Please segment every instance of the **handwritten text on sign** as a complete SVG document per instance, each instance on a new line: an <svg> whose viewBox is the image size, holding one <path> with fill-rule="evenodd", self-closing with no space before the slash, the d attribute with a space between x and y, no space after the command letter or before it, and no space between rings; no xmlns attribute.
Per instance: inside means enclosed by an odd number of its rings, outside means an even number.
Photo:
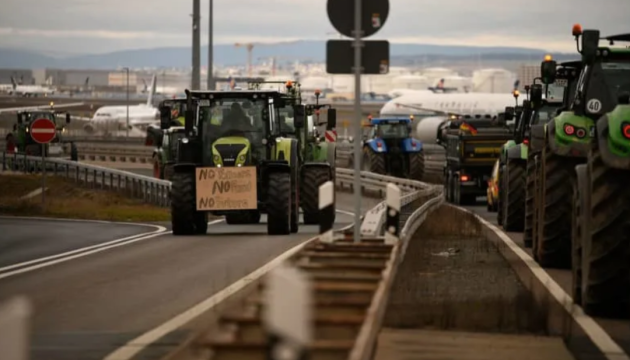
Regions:
<svg viewBox="0 0 630 360"><path fill-rule="evenodd" d="M207 167L207 168L196 168L197 210L201 211L224 210L236 210L257 209L257 192L256 171L256 167L225 167L221 168Z"/></svg>

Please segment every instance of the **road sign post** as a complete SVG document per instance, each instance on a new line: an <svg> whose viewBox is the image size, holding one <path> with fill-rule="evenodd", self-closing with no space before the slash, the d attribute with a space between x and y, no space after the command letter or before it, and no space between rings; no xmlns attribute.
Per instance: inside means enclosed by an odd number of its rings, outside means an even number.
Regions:
<svg viewBox="0 0 630 360"><path fill-rule="evenodd" d="M381 41L362 41L362 38L371 36L380 30L388 17L389 9L389 0L327 0L327 10L330 21L337 31L343 35L355 39L351 41L329 40L327 46L327 73L344 74L355 74L355 97L354 101L355 121L354 152L354 195L355 199L354 238L355 243L360 241L361 191L360 175L361 167L362 143L358 140L362 138L361 115L361 73L387 74L389 69L389 43ZM348 53L353 46L354 50L353 64L349 62ZM384 44L387 51L386 57L383 56L382 51ZM376 71L373 66L366 66L374 63L378 64Z"/></svg>
<svg viewBox="0 0 630 360"><path fill-rule="evenodd" d="M46 144L50 143L56 136L56 126L54 122L45 118L35 119L31 124L30 129L31 138L37 143L41 144L42 174L42 184L41 188L42 200L42 206L46 205L45 204L46 178L46 166L45 162L46 150Z"/></svg>

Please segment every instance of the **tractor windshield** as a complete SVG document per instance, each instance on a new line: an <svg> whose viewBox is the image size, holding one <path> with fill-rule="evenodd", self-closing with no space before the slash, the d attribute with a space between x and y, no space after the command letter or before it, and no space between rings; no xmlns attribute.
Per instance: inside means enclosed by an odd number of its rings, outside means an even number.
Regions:
<svg viewBox="0 0 630 360"><path fill-rule="evenodd" d="M630 92L630 62L617 62L613 63L603 63L602 67L608 88L611 93L611 98L616 99L623 92Z"/></svg>
<svg viewBox="0 0 630 360"><path fill-rule="evenodd" d="M384 123L376 126L376 132L377 136L384 139L405 138L409 137L409 129L407 123L402 123L390 124Z"/></svg>
<svg viewBox="0 0 630 360"><path fill-rule="evenodd" d="M280 133L283 135L291 135L295 134L294 121L294 111L293 106L289 105L279 109L279 123Z"/></svg>
<svg viewBox="0 0 630 360"><path fill-rule="evenodd" d="M262 100L258 101L254 101L250 99L238 98L224 98L215 102L211 102L207 107L204 103L199 105L199 119L202 123L204 137L211 143L220 138L234 136L240 136L248 138L255 145L261 143L266 131L267 126L263 120L263 110L268 108L267 102Z"/></svg>

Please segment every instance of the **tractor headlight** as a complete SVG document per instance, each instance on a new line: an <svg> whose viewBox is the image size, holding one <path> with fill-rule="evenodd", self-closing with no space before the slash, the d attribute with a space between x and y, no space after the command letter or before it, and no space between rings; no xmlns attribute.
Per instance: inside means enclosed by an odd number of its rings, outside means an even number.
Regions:
<svg viewBox="0 0 630 360"><path fill-rule="evenodd" d="M218 155L213 155L213 161L216 165L217 164L221 163L221 159L222 160L220 156Z"/></svg>
<svg viewBox="0 0 630 360"><path fill-rule="evenodd" d="M187 138L182 138L181 142L184 144L187 144L189 141L189 139Z"/></svg>
<svg viewBox="0 0 630 360"><path fill-rule="evenodd" d="M240 155L238 158L238 162L244 163L246 160L246 156L244 155Z"/></svg>

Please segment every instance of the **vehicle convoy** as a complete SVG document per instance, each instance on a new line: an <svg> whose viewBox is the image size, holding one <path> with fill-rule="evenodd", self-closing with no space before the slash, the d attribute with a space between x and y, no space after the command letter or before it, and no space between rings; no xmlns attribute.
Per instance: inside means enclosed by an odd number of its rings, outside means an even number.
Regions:
<svg viewBox="0 0 630 360"><path fill-rule="evenodd" d="M523 101L522 110L517 114L514 129L514 139L507 142L502 148L500 160L500 180L499 201L501 208L498 212L498 221L506 231L525 231L524 243L526 247L532 247L532 239L531 235L533 208L533 181L529 182L530 189L528 194L528 165L534 165L527 162L530 150L530 135L531 127L540 124L545 123L554 116L556 111L563 105L563 101L571 86L575 87L578 71L574 68L579 65L574 62L562 63L554 83L546 85L546 91L543 91L542 85L535 82L542 78L536 78L531 86L525 86L529 100ZM546 66L552 60L548 55L541 66ZM506 109L506 112L511 119L512 108ZM529 206L525 205L529 200ZM530 175L530 180L534 179Z"/></svg>
<svg viewBox="0 0 630 360"><path fill-rule="evenodd" d="M71 120L70 113L58 112L53 109L51 104L51 110L35 110L21 111L17 113L17 122L13 126L13 132L7 135L8 143L14 144L18 153L25 153L26 155L41 156L43 148L45 157L68 157L74 161L78 161L78 151L74 142L68 142L64 140L63 135L65 130L64 123L69 124ZM39 119L46 119L50 120L55 124L56 130L56 136L51 142L43 146L33 140L30 134L30 129L33 122Z"/></svg>
<svg viewBox="0 0 630 360"><path fill-rule="evenodd" d="M160 107L168 106L171 110L171 122L169 127L164 129L161 125L151 125L147 127L145 141L145 146L155 146L152 156L153 176L159 179L170 180L173 173L173 165L176 159L178 141L185 137L185 128L178 118L183 118L183 114L187 100L184 97L179 99L172 99L166 100L161 103Z"/></svg>
<svg viewBox="0 0 630 360"><path fill-rule="evenodd" d="M493 118L490 116L475 118L468 116L460 116L451 120L445 124L438 136L438 143L446 148L446 165L444 169L445 189L446 200L455 204L475 204L477 196L487 196L488 179L490 180L493 167L498 159L502 145L512 137L512 133L505 124L502 113L500 117Z"/></svg>
<svg viewBox="0 0 630 360"><path fill-rule="evenodd" d="M300 172L307 172L309 167L321 167L319 163L313 166L308 163L300 163L299 139L283 136L280 132L280 110L286 108L285 95L277 91L265 90L245 90L241 91L186 91L187 103L185 114L185 137L178 141L177 159L173 167L171 198L171 210L172 228L175 235L205 234L207 230L207 214L224 215L228 224L259 223L262 212L267 214L267 230L270 235L287 234L298 231ZM301 129L305 124L305 106L293 105L295 129ZM162 128L169 128L171 117L171 108L163 105L160 110Z"/></svg>
<svg viewBox="0 0 630 360"><path fill-rule="evenodd" d="M532 126L532 147L541 152L536 156L534 187L536 191L534 202L532 251L536 260L544 267L554 267L569 268L578 259L572 259L572 231L573 185L577 182L576 166L586 162L595 131L595 120L615 107L620 87L623 83L623 60L617 59L628 55L626 49L618 51L611 48L598 48L599 34L595 31L586 31L582 37L582 58L581 72L576 84L576 89L568 108L564 109L551 121L546 124ZM556 75L556 63L548 60L541 69L543 82L551 83ZM582 33L580 26L575 26L573 31L577 40Z"/></svg>
<svg viewBox="0 0 630 360"><path fill-rule="evenodd" d="M573 298L576 303L581 304L587 314L597 316L623 318L630 316L630 206L630 48L612 47L621 41L625 46L630 40L630 34L617 35L601 38L598 30L582 30L576 26L574 33L577 43L581 37L581 51L584 67L579 81L571 116L574 123L564 125L563 132L577 136L579 122L595 125L590 129L592 138L585 164L578 165L573 189L572 234L572 247ZM599 40L607 40L611 46L599 47Z"/></svg>
<svg viewBox="0 0 630 360"><path fill-rule="evenodd" d="M326 131L333 131L336 126L336 110L330 104L319 104L320 91L315 91L315 104L305 104L306 125L301 127L295 127L294 106L303 105L299 82L289 81L284 82L272 81L259 81L248 83L250 89L257 90L270 87L269 85L280 84L284 89L282 98L285 106L279 110L280 135L297 139L299 144L298 152L300 167L298 175L299 187L299 204L302 210L304 224L319 224L319 187L328 181L335 181L336 161L336 142L325 142L324 136L320 136L319 126L325 126ZM321 113L322 109L326 110L326 119L324 120Z"/></svg>
<svg viewBox="0 0 630 360"><path fill-rule="evenodd" d="M424 154L422 144L419 140L411 137L412 129L412 118L375 118L370 120L367 125L370 130L363 144L362 170L386 175L407 178L419 181L423 179L424 169Z"/></svg>

